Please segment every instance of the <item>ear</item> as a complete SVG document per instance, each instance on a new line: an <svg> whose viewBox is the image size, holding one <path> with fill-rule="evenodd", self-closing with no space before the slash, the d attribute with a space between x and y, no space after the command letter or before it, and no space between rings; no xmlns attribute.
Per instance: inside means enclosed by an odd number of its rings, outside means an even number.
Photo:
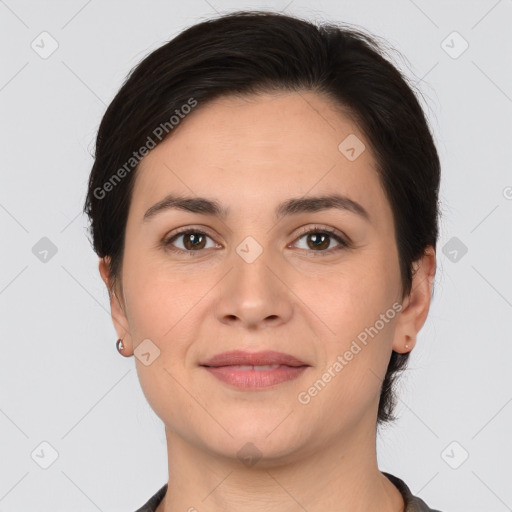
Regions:
<svg viewBox="0 0 512 512"><path fill-rule="evenodd" d="M411 292L404 300L402 306L403 308L398 317L395 326L395 334L392 348L395 352L402 353L407 353L414 347L417 335L424 324L426 320L430 305L436 268L436 255L435 250L432 246L428 246L422 258L415 263L413 272ZM408 344L408 348L404 347Z"/></svg>
<svg viewBox="0 0 512 512"><path fill-rule="evenodd" d="M126 348L128 354L132 348L132 341L130 335L129 325L125 311L124 298L119 299L118 295L122 295L120 288L119 286L114 289L110 273L110 259L108 256L99 259L99 271L102 279L107 287L110 301L111 314L115 330L116 330L118 338L123 339L123 344Z"/></svg>

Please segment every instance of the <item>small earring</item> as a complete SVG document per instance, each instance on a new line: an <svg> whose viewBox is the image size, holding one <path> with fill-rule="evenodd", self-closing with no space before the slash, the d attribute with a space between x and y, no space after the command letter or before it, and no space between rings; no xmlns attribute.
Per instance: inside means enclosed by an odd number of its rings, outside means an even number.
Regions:
<svg viewBox="0 0 512 512"><path fill-rule="evenodd" d="M125 348L123 344L123 340L122 339L118 339L116 343L116 346L119 353L125 357L129 357L122 353Z"/></svg>
<svg viewBox="0 0 512 512"><path fill-rule="evenodd" d="M407 344L406 343L405 348L409 348L409 345Z"/></svg>

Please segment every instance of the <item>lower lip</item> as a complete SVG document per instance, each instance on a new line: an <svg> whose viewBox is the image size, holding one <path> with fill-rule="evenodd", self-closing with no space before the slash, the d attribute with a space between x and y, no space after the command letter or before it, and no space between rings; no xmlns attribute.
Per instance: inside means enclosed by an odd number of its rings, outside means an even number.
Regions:
<svg viewBox="0 0 512 512"><path fill-rule="evenodd" d="M235 386L242 389L256 389L270 387L299 377L308 366L292 367L283 365L277 368L264 370L245 369L247 370L238 369L234 366L212 367L203 367L207 370L215 377L224 382Z"/></svg>

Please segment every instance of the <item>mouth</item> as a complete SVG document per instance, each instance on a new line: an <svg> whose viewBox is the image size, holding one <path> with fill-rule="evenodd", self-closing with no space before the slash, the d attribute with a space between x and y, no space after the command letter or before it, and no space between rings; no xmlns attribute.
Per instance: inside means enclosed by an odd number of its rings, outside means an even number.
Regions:
<svg viewBox="0 0 512 512"><path fill-rule="evenodd" d="M292 380L300 376L310 365L289 354L273 351L265 351L254 353L239 351L232 351L219 354L200 364L213 376L224 383L245 390L265 388Z"/></svg>
<svg viewBox="0 0 512 512"><path fill-rule="evenodd" d="M249 352L238 350L218 354L200 364L200 366L216 367L227 366L267 366L282 365L291 367L308 366L308 364L289 354L273 351Z"/></svg>

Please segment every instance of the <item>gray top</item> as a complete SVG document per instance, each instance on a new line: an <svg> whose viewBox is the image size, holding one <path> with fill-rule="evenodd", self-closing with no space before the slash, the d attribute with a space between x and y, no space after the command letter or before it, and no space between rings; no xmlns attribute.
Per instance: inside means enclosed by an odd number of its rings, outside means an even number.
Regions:
<svg viewBox="0 0 512 512"><path fill-rule="evenodd" d="M421 499L413 495L408 487L403 480L388 473L382 472L399 490L403 497L405 505L404 512L442 512L436 509L432 509ZM134 512L154 512L164 497L167 489L167 484L166 484L158 490L143 506Z"/></svg>

